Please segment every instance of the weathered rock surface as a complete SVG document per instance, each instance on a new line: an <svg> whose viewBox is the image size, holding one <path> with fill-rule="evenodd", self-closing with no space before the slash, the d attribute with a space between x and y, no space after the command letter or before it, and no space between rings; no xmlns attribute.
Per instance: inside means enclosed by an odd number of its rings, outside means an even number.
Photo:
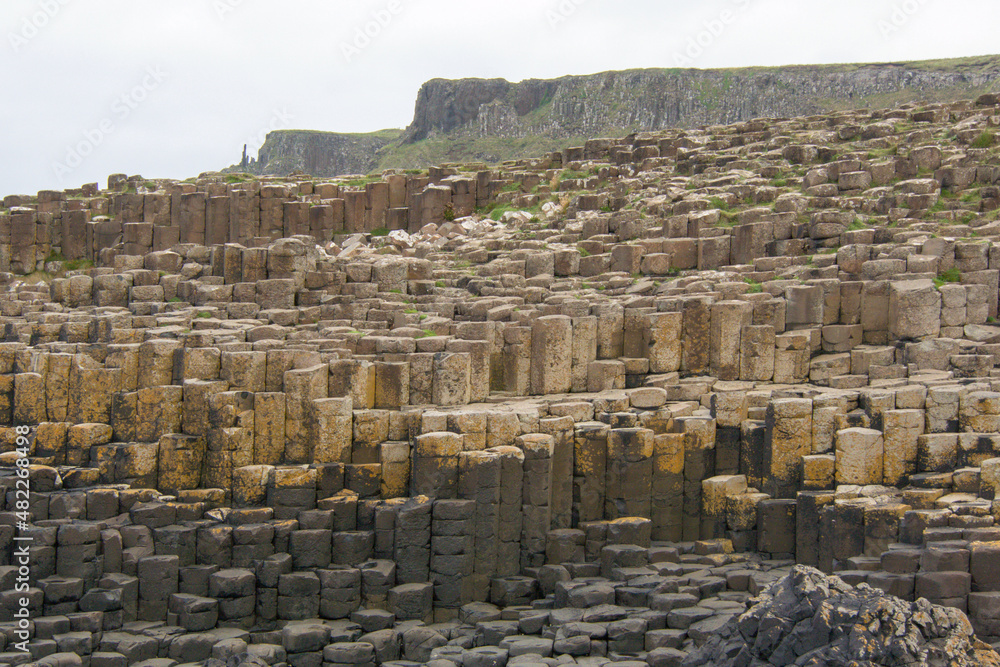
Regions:
<svg viewBox="0 0 1000 667"><path fill-rule="evenodd" d="M813 568L798 565L792 572L769 587L751 603L750 609L718 631L703 647L689 655L683 662L684 667L710 666L715 667L803 665L851 666L866 665L907 666L911 665L1000 666L1000 656L987 645L976 639L966 616L955 609L933 605L923 598L913 602L905 602L863 584L853 588L837 577L828 577Z"/></svg>

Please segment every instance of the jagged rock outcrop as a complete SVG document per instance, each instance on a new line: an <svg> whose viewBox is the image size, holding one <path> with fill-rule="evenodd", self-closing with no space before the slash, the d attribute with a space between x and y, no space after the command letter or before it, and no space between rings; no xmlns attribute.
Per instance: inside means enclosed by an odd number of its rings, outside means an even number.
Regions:
<svg viewBox="0 0 1000 667"><path fill-rule="evenodd" d="M700 649L688 656L682 664L686 667L721 667L781 665L918 665L981 666L1000 665L1000 656L973 635L972 627L963 613L956 609L933 605L923 598L908 603L863 584L855 588L836 577L828 577L812 567L798 566L789 574L768 588L747 612L730 622Z"/></svg>
<svg viewBox="0 0 1000 667"><path fill-rule="evenodd" d="M268 133L265 142L259 150L258 159L249 171L259 174L286 174L296 171L319 175L366 174L375 168L379 153L398 138L400 130L386 130L370 133L352 134L296 130L281 130Z"/></svg>

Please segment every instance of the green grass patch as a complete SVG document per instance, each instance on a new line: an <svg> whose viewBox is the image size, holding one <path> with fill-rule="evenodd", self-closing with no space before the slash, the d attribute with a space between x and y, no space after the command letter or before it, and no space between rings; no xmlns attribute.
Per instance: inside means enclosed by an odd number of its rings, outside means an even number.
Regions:
<svg viewBox="0 0 1000 667"><path fill-rule="evenodd" d="M737 213L726 210L720 212L720 219L717 226L726 227L733 227L738 224Z"/></svg>
<svg viewBox="0 0 1000 667"><path fill-rule="evenodd" d="M373 237L384 237L389 235L389 231L386 227L381 227L373 230L369 234Z"/></svg>
<svg viewBox="0 0 1000 667"><path fill-rule="evenodd" d="M989 131L984 131L976 137L976 139L971 143L971 147L979 149L987 149L993 147L996 142L995 134Z"/></svg>
<svg viewBox="0 0 1000 667"><path fill-rule="evenodd" d="M528 208L520 207L509 204L499 204L495 205L492 205L483 210L488 214L490 219L497 222L500 221L504 213L511 211L516 211L525 210L531 212L534 207Z"/></svg>
<svg viewBox="0 0 1000 667"><path fill-rule="evenodd" d="M964 203L977 203L981 201L982 198L981 193L978 189L976 190L971 190L960 196L960 201Z"/></svg>
<svg viewBox="0 0 1000 667"><path fill-rule="evenodd" d="M894 145L887 148L869 150L866 154L867 159L874 159L894 156L898 154L898 146Z"/></svg>
<svg viewBox="0 0 1000 667"><path fill-rule="evenodd" d="M710 197L709 200L711 206L722 211L729 211L731 207L722 199L718 197Z"/></svg>
<svg viewBox="0 0 1000 667"><path fill-rule="evenodd" d="M933 205L927 210L930 213L938 213L943 211L947 209L948 207L945 199L942 197Z"/></svg>
<svg viewBox="0 0 1000 667"><path fill-rule="evenodd" d="M961 272L955 267L950 268L950 269L940 272L938 276L932 280L937 288L950 283L958 283L961 279Z"/></svg>
<svg viewBox="0 0 1000 667"><path fill-rule="evenodd" d="M566 169L562 171L559 177L560 182L568 180L586 179L592 174L585 172Z"/></svg>
<svg viewBox="0 0 1000 667"><path fill-rule="evenodd" d="M64 269L67 271L72 271L88 269L94 267L94 263L89 260L78 259L74 260L71 260L64 262Z"/></svg>

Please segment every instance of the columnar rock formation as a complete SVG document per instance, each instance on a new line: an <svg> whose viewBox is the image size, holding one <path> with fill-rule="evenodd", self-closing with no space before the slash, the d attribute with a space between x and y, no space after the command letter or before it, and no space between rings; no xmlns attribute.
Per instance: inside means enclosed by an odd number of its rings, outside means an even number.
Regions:
<svg viewBox="0 0 1000 667"><path fill-rule="evenodd" d="M7 196L0 217L3 341L0 345L0 422L4 525L0 527L0 616L7 649L0 662L102 665L194 663L210 660L303 666L443 661L465 666L547 662L676 664L747 610L747 602L799 563L890 593L918 612L929 602L962 611L985 642L1000 640L1000 534L993 502L1000 482L1000 329L992 326L998 308L1000 175L993 133L1000 122L997 96L970 102L771 120L608 139L496 168L459 164L357 180L298 177L258 180L209 175L184 183L112 176L107 187ZM30 538L29 589L17 591L19 538ZM30 614L29 654L19 653L16 612ZM18 469L28 470L30 499L18 497ZM27 430L30 446L19 454L17 436Z"/></svg>

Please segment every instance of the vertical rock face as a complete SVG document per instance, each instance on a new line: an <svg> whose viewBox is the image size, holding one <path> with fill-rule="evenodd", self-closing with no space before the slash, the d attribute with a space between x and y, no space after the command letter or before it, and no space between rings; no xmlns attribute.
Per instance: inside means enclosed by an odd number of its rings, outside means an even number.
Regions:
<svg viewBox="0 0 1000 667"><path fill-rule="evenodd" d="M417 97L415 122L408 128L405 141L412 143L426 138L433 133L449 133L472 123L477 119L481 106L490 104L499 98L505 97L516 85L502 79L469 79L457 80L434 79L422 85ZM525 112L530 107L525 104Z"/></svg>
<svg viewBox="0 0 1000 667"><path fill-rule="evenodd" d="M249 164L250 173L269 174L285 174L294 171L304 171L311 174L321 175L362 174L368 173L376 167L378 153L398 138L400 130L392 130L360 134L290 130L270 131L258 153L258 160Z"/></svg>
<svg viewBox="0 0 1000 667"><path fill-rule="evenodd" d="M934 95L937 90L954 86L974 88L985 86L1000 74L995 62L986 60L968 72L933 70L921 63L844 66L804 66L734 70L654 69L617 71L584 76L568 76L553 80L529 80L514 84L501 79L432 80L423 85L418 95L414 119L403 137L406 144L438 134L460 133L475 136L519 137L538 133L556 136L595 135L625 128L649 131L670 127L733 122L758 117L808 114L862 103L867 98L899 91L915 98ZM496 122L504 118L516 118L514 123Z"/></svg>

